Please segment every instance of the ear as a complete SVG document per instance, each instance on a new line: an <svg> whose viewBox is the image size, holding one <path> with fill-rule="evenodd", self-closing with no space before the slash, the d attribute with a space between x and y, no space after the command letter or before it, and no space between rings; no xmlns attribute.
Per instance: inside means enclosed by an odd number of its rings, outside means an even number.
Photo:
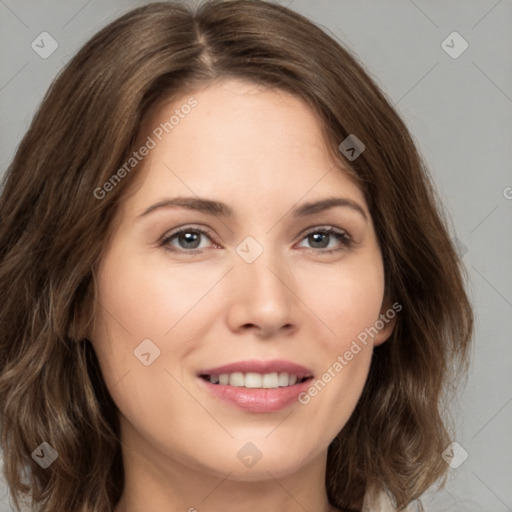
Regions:
<svg viewBox="0 0 512 512"><path fill-rule="evenodd" d="M402 310L402 306L397 302L391 303L391 299L385 299L380 310L379 317L374 324L378 331L374 338L374 346L378 346L385 342L391 335L395 327L398 313Z"/></svg>
<svg viewBox="0 0 512 512"><path fill-rule="evenodd" d="M69 337L76 342L80 342L86 339L91 340L91 336L94 328L94 324L96 317L96 301L94 301L94 291L93 282L89 282L85 295L79 307L75 309L72 322L68 334Z"/></svg>

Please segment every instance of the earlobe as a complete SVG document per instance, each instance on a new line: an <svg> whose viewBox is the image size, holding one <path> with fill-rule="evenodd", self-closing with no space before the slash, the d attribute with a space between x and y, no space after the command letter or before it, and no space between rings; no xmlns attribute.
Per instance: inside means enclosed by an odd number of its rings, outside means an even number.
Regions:
<svg viewBox="0 0 512 512"><path fill-rule="evenodd" d="M392 333L395 327L398 313L403 307L397 302L391 304L391 300L385 300L380 310L379 317L375 322L375 326L378 331L374 338L374 346L378 346L388 340Z"/></svg>

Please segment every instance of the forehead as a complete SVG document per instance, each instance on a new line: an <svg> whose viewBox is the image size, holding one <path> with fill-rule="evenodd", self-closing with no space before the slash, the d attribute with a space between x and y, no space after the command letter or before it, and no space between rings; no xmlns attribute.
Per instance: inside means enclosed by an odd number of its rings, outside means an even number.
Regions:
<svg viewBox="0 0 512 512"><path fill-rule="evenodd" d="M299 97L282 90L240 80L222 80L182 94L171 99L163 99L153 105L145 119L141 132L146 133L174 118L171 133L164 133L165 143L171 143L173 138L180 138L180 143L185 142L189 145L194 145L196 150L200 150L201 146L211 141L224 147L229 146L233 152L237 146L241 151L250 152L252 147L256 148L271 145L289 148L293 146L302 147L318 145L323 134L321 118ZM197 105L190 110L187 105L192 97ZM251 137L252 144L241 146L236 144L242 141L246 142ZM187 112L184 116L182 110Z"/></svg>
<svg viewBox="0 0 512 512"><path fill-rule="evenodd" d="M342 184L363 201L360 191L356 184L332 157L320 118L303 99L284 91L238 80L226 80L183 93L171 99L164 99L155 104L148 113L141 127L139 140L141 145L149 135L155 141L155 145L138 170L137 185L156 197L165 182L182 188L188 185L187 196L196 191L199 184L206 193L220 190L263 195L268 198L269 190L286 191L295 196L302 195L310 187L333 187ZM195 104L194 108L188 108L192 98ZM161 133L161 141L155 134Z"/></svg>

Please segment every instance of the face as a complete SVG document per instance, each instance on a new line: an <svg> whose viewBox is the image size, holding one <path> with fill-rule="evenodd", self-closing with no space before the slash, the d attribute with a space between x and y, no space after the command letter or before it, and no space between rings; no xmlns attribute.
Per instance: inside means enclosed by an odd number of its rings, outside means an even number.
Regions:
<svg viewBox="0 0 512 512"><path fill-rule="evenodd" d="M238 81L225 81L159 106L146 121L141 142L153 146L139 165L131 194L124 197L98 272L96 324L90 336L106 383L121 414L123 450L130 450L149 466L162 468L183 467L245 481L287 475L325 455L328 445L347 422L362 391L367 376L373 347L388 338L394 321L378 321L385 313L383 263L371 217L362 192L329 156L321 132L320 121L300 98ZM168 134L153 131L177 112L181 115ZM322 209L322 200L338 198L337 205ZM192 95L196 101L194 108L182 108ZM199 198L225 204L222 208L211 203L199 203ZM171 204L176 198L189 198L189 203Z"/></svg>

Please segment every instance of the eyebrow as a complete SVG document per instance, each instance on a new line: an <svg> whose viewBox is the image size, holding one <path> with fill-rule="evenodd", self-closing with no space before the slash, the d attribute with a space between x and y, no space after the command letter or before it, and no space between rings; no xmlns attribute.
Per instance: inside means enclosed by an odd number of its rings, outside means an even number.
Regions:
<svg viewBox="0 0 512 512"><path fill-rule="evenodd" d="M232 218L234 214L233 210L225 203L204 198L194 197L185 197L181 196L162 200L144 210L137 218L138 219L146 216L152 212L164 208L168 208L179 207L226 218ZM348 208L359 213L367 222L368 218L364 209L356 202L350 199L341 197L330 197L316 201L305 203L291 211L294 218L300 218L310 216L335 207L341 207Z"/></svg>

